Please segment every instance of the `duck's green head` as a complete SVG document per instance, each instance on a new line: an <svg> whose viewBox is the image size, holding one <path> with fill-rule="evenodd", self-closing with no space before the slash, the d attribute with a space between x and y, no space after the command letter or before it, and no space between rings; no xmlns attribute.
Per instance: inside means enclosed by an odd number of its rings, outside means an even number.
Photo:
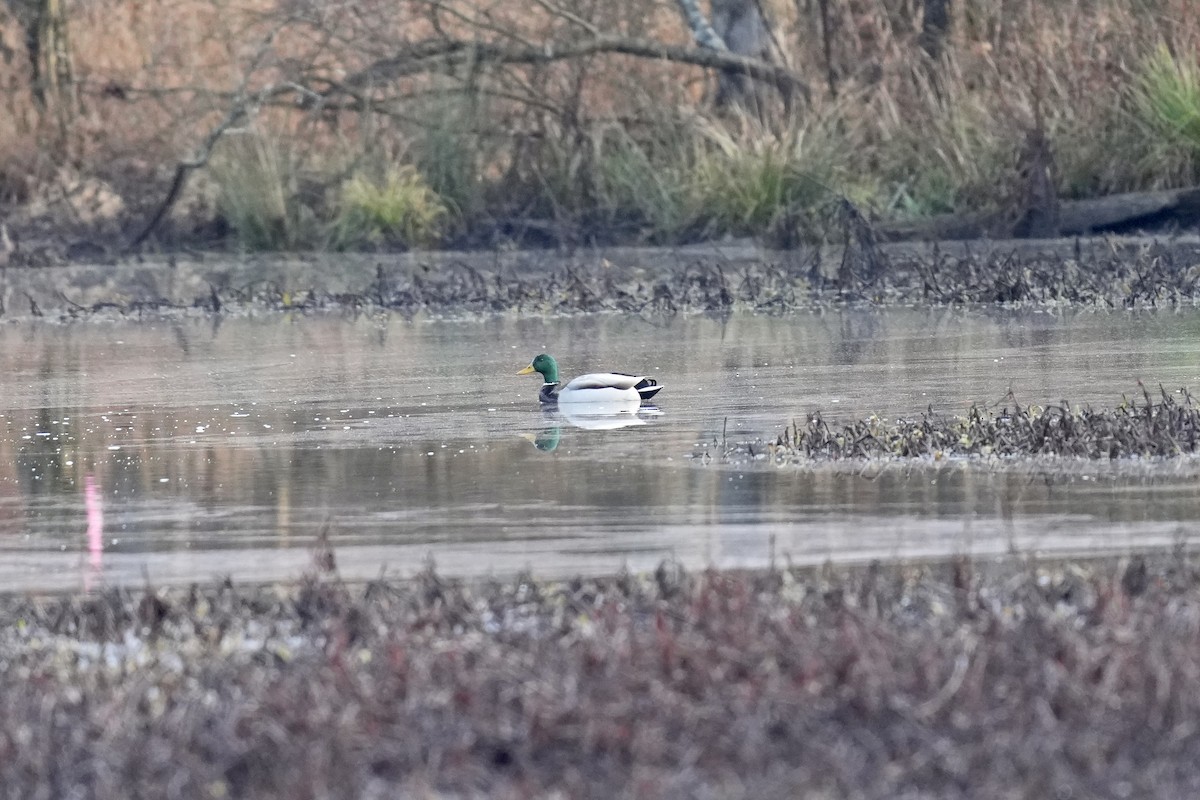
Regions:
<svg viewBox="0 0 1200 800"><path fill-rule="evenodd" d="M557 363L553 357L544 353L536 356L533 360L530 365L519 371L518 375L530 374L536 372L541 374L546 383L557 383L559 380Z"/></svg>

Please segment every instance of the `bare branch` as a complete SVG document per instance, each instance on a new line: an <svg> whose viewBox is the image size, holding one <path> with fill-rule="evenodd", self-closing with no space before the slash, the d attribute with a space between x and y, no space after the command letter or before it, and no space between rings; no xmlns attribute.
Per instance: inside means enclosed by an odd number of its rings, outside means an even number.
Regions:
<svg viewBox="0 0 1200 800"><path fill-rule="evenodd" d="M547 43L543 46L512 48L490 43L437 39L415 43L407 52L378 61L346 79L337 90L348 91L426 72L474 63L538 65L608 53L739 72L753 78L774 84L788 98L798 92L809 100L810 92L807 83L785 67L726 51L670 45L655 41L609 35L599 36L559 44Z"/></svg>
<svg viewBox="0 0 1200 800"><path fill-rule="evenodd" d="M440 12L467 25L472 31L481 32L489 32L506 39L510 39L526 47L534 47L534 43L511 28L505 27L492 22L489 13L482 11L475 15L469 15L451 4L437 0L432 0L428 3L430 15L434 15ZM441 28L439 23L435 28Z"/></svg>
<svg viewBox="0 0 1200 800"><path fill-rule="evenodd" d="M547 0L535 0L536 3L552 15L560 17L582 28L586 31L594 36L598 36L602 33L593 23L562 7L557 4L551 3Z"/></svg>

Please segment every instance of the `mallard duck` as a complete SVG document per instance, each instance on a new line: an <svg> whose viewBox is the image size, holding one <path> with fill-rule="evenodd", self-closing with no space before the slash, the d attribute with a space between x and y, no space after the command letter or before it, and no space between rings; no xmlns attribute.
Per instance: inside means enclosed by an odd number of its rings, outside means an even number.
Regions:
<svg viewBox="0 0 1200 800"><path fill-rule="evenodd" d="M545 353L537 355L529 365L516 374L521 375L538 373L542 375L544 382L539 393L540 402L547 405L556 404L592 403L601 404L627 404L632 406L652 397L663 388L653 378L617 373L589 373L575 378L560 389L557 361L551 356Z"/></svg>

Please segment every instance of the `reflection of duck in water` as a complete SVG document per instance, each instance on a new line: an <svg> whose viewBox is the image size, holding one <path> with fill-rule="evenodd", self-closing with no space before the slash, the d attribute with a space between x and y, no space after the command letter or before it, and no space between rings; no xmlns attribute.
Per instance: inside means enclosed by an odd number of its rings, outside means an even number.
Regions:
<svg viewBox="0 0 1200 800"><path fill-rule="evenodd" d="M557 405L561 407L579 404L602 404L607 408L599 414L609 414L623 412L636 412L642 401L651 398L663 388L653 378L617 373L589 373L573 379L560 389L557 361L551 356L543 353L535 357L530 365L519 371L518 375L541 373L544 382L539 393L539 401L545 405Z"/></svg>
<svg viewBox="0 0 1200 800"><path fill-rule="evenodd" d="M642 406L639 413L631 413L624 405L617 405L614 411L612 404L599 404L575 405L568 404L559 408L557 413L547 412L547 419L562 420L577 428L592 430L612 430L626 427L645 425L648 417L657 416L663 414L654 406ZM555 450L560 444L563 434L561 425L556 424L544 428L536 434L526 433L521 435L539 450L550 452Z"/></svg>
<svg viewBox="0 0 1200 800"><path fill-rule="evenodd" d="M645 425L646 421L637 411L652 411L660 414L654 406L635 406L631 409L623 403L589 403L587 404L564 404L559 406L559 415L575 427L591 430L612 430L632 426Z"/></svg>
<svg viewBox="0 0 1200 800"><path fill-rule="evenodd" d="M562 432L559 426L545 428L536 434L530 433L522 434L522 438L524 438L532 444L539 450L549 452L555 450L558 446L561 440Z"/></svg>

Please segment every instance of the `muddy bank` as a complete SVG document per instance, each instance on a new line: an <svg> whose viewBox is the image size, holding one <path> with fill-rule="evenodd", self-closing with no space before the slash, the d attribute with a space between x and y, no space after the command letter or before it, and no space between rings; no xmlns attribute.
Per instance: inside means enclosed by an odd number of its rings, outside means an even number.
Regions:
<svg viewBox="0 0 1200 800"><path fill-rule="evenodd" d="M0 272L0 303L9 318L36 316L69 317L104 312L131 314L194 310L211 312L244 308L284 309L375 308L407 312L673 312L734 310L779 311L836 303L1077 305L1107 307L1169 307L1194 304L1200 297L1200 238L1161 241L1143 238L907 244L850 243L847 247L773 252L745 242L674 248L611 248L562 253L549 251L241 256L202 254L38 267L9 267Z"/></svg>
<svg viewBox="0 0 1200 800"><path fill-rule="evenodd" d="M428 572L411 582L349 587L324 573L295 585L260 588L225 585L76 597L0 598L8 625L0 638L0 777L11 796L395 797L404 794L457 797L761 797L772 796L1000 798L1196 796L1200 753L1200 566L1182 550L1143 559L1046 565L1014 559L990 562L688 574L668 564L652 575L544 584L528 577L507 584L461 585Z"/></svg>

